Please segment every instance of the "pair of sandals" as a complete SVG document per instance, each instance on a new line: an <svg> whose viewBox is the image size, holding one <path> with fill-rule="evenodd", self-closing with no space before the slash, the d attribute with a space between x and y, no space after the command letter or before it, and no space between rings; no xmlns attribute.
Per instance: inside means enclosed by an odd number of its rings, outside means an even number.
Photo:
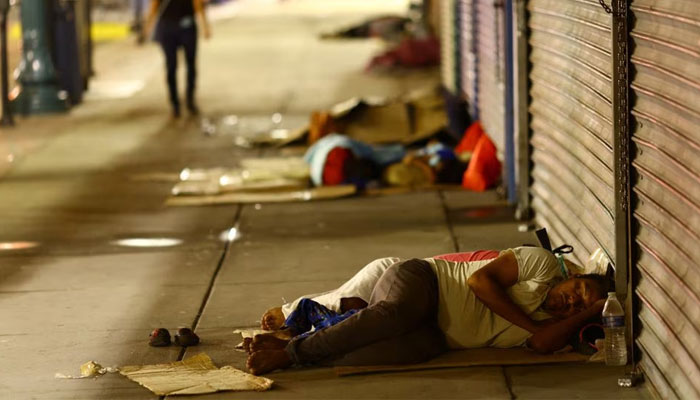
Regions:
<svg viewBox="0 0 700 400"><path fill-rule="evenodd" d="M169 346L173 343L178 346L188 347L197 345L200 341L199 337L189 328L182 327L178 329L177 333L174 336L174 340L171 340L170 332L164 328L157 328L152 331L149 337L149 345L153 347L165 347Z"/></svg>

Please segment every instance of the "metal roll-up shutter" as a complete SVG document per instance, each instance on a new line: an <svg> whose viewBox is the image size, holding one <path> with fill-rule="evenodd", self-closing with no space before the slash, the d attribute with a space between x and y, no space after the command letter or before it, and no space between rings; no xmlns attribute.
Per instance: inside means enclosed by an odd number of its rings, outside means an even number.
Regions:
<svg viewBox="0 0 700 400"><path fill-rule="evenodd" d="M459 89L458 86L458 77L457 54L458 48L456 39L458 32L457 17L456 12L458 0L440 0L441 26L441 67L442 81L445 88L453 94L457 94Z"/></svg>
<svg viewBox="0 0 700 400"><path fill-rule="evenodd" d="M633 178L634 242L639 283L634 291L639 299L641 330L637 342L642 350L641 365L656 391L665 398L700 398L700 276L700 253L697 249L700 237L700 5L696 0L632 0L630 7L634 22L631 33L633 44L630 62L633 79L631 85L632 102Z"/></svg>
<svg viewBox="0 0 700 400"><path fill-rule="evenodd" d="M474 0L460 0L460 14L459 18L460 22L460 42L461 68L461 90L464 95L469 107L471 118L477 118L476 90L477 90L476 81L477 77L476 68L476 52L474 34L476 28L474 15L475 7Z"/></svg>
<svg viewBox="0 0 700 400"><path fill-rule="evenodd" d="M499 155L503 154L505 138L504 121L505 98L504 93L505 88L504 31L504 0L474 0L476 4L476 47L478 91L478 115L482 125L491 138L498 149Z"/></svg>
<svg viewBox="0 0 700 400"><path fill-rule="evenodd" d="M597 0L530 0L528 4L530 37L530 125L532 133L532 205L537 223L548 228L555 244L568 243L575 247L574 256L582 263L595 248L601 247L614 260L614 190L612 124L613 120L612 95L611 16L604 11Z"/></svg>

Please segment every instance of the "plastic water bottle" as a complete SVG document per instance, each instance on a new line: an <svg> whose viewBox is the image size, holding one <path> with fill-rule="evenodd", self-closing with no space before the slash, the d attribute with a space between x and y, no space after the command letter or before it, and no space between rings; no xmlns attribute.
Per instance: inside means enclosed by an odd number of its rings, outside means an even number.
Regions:
<svg viewBox="0 0 700 400"><path fill-rule="evenodd" d="M617 298L615 292L609 292L602 314L605 336L605 359L606 365L613 366L620 366L627 364L627 351L625 337L625 321L623 308Z"/></svg>

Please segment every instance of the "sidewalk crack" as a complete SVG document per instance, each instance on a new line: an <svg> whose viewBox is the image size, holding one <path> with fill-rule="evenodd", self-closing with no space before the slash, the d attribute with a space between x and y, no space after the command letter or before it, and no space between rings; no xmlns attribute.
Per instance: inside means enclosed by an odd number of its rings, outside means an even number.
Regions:
<svg viewBox="0 0 700 400"><path fill-rule="evenodd" d="M457 238L454 231L454 227L452 222L444 193L441 189L438 193L442 206L445 218L446 223L453 245L454 251L459 253L460 247Z"/></svg>
<svg viewBox="0 0 700 400"><path fill-rule="evenodd" d="M516 394L513 391L512 384L512 380L510 376L507 371L507 367L503 366L502 367L502 373L504 378L504 382L509 394L511 400L516 400L517 398Z"/></svg>

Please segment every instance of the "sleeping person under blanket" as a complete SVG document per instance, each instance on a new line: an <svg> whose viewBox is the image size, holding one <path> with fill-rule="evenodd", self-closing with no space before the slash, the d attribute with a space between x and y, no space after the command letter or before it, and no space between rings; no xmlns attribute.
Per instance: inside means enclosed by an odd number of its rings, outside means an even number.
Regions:
<svg viewBox="0 0 700 400"><path fill-rule="evenodd" d="M605 278L598 275L575 275L563 281L559 263L553 254L545 249L533 247L520 247L499 252L491 252L489 258L466 261L455 261L455 255L402 261L394 258L379 259L369 264L344 285L334 291L309 297L332 311L343 314L351 310L358 310L310 333L290 332L289 339L259 334L248 344L250 354L246 365L253 374L260 374L297 364L366 365L412 363L425 361L449 349L485 347L514 347L526 345L538 352L547 353L562 348L569 337L591 318L601 313L607 288ZM284 325L284 318L300 305L300 300L264 313L262 324L264 329L278 329Z"/></svg>

